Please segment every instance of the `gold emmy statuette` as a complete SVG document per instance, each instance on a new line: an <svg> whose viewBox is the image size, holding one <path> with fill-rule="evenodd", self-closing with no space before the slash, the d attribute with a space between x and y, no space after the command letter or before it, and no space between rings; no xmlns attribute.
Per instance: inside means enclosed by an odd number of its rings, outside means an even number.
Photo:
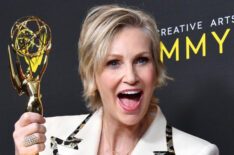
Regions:
<svg viewBox="0 0 234 155"><path fill-rule="evenodd" d="M29 17L24 17L17 20L12 27L11 31L10 40L10 45L8 45L9 65L11 81L14 88L17 91L18 95L27 94L28 96L28 100L26 104L26 112L35 112L43 115L43 108L41 100L40 87L41 80L44 73L46 69L48 62L48 55L51 48L51 44L52 36L50 27L42 20L34 16L27 16ZM14 54L14 57L12 57L12 50ZM15 74L14 66L17 72Z"/></svg>

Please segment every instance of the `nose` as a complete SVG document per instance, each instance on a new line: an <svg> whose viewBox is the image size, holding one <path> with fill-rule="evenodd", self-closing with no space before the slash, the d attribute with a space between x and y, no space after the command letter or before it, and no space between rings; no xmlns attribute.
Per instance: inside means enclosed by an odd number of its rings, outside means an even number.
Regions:
<svg viewBox="0 0 234 155"><path fill-rule="evenodd" d="M125 69L125 73L123 78L123 82L128 84L133 85L137 83L139 78L138 77L137 73L133 66L131 65L127 65L127 67Z"/></svg>

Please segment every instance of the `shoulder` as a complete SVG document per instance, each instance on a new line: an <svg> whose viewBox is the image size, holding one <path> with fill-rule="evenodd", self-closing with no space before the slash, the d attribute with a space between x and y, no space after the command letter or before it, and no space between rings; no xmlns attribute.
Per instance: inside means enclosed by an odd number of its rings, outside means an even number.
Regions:
<svg viewBox="0 0 234 155"><path fill-rule="evenodd" d="M207 141L189 134L175 128L173 128L173 141L176 154L181 155L189 154L190 155L219 155L219 151L216 145L213 144Z"/></svg>
<svg viewBox="0 0 234 155"><path fill-rule="evenodd" d="M61 138L64 138L69 135L69 134L73 132L73 130L77 128L81 123L88 115L89 114L84 114L80 115L73 115L63 116L47 117L45 118L46 120L45 126L47 130L46 134L47 136L48 137L54 135L52 136L57 136Z"/></svg>

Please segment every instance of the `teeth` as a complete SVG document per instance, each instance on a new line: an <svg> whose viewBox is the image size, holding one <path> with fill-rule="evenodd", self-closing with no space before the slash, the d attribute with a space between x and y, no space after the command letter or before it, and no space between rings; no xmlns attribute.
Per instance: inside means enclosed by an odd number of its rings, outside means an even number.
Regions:
<svg viewBox="0 0 234 155"><path fill-rule="evenodd" d="M141 91L128 91L121 93L124 94L129 94L127 95L136 94L140 92Z"/></svg>

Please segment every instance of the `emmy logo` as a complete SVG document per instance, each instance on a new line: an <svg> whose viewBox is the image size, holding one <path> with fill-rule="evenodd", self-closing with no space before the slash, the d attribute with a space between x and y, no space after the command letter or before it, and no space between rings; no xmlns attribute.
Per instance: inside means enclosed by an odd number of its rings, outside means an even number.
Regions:
<svg viewBox="0 0 234 155"><path fill-rule="evenodd" d="M40 87L41 80L44 73L47 67L48 63L48 55L51 48L51 44L52 36L50 27L42 20L34 16L27 16L29 17L24 17L17 20L12 27L11 31L10 40L10 45L8 45L9 65L11 81L14 88L17 91L18 95L27 94L28 96L28 100L26 104L26 112L35 112L43 115L43 108L41 100ZM15 54L13 58L11 53Z"/></svg>

